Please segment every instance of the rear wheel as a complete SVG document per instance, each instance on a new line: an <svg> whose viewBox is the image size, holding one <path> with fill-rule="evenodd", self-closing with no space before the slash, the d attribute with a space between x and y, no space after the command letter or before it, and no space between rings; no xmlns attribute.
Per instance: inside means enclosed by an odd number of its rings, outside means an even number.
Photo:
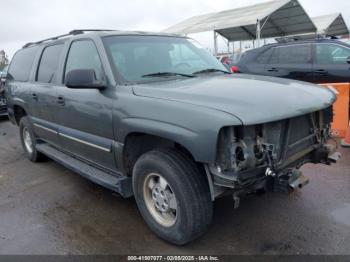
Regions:
<svg viewBox="0 0 350 262"><path fill-rule="evenodd" d="M206 177L192 160L182 153L172 149L162 149L153 151L146 153L139 158L135 165L133 175L133 187L135 198L141 214L152 231L165 240L175 244L182 245L187 243L197 238L206 232L211 222L213 209L209 188Z"/></svg>
<svg viewBox="0 0 350 262"><path fill-rule="evenodd" d="M45 156L36 150L36 141L32 128L32 126L28 118L28 117L25 116L21 118L19 126L20 131L20 135L22 146L24 150L26 153L28 159L33 162L38 162L46 158L45 157Z"/></svg>

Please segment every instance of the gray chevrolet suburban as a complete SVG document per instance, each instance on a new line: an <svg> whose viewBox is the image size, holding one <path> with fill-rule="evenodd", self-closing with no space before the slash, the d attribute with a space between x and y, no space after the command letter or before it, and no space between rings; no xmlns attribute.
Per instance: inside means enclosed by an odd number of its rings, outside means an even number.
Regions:
<svg viewBox="0 0 350 262"><path fill-rule="evenodd" d="M332 145L328 144L332 119L332 105L337 97L332 90L306 83L282 79L248 75L232 75L214 57L189 38L157 33L130 32L99 30L75 30L67 34L27 44L15 54L9 68L5 87L10 120L19 127L22 145L29 159L35 163L48 157L85 177L126 197L134 196L141 214L149 227L160 237L179 246L200 237L209 227L213 213L213 203L218 197L233 195L234 205L238 206L240 195L264 191L288 192L306 185L308 180L299 170L304 163L327 164L335 162L339 156Z"/></svg>

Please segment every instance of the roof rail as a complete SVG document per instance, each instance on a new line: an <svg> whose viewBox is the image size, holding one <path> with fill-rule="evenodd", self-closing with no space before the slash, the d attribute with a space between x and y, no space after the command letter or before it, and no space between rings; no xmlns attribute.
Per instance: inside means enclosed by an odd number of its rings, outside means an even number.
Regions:
<svg viewBox="0 0 350 262"><path fill-rule="evenodd" d="M63 34L65 35L61 35L45 39L35 42L30 42L24 45L23 48L27 48L27 47L40 44L44 42L56 40L60 38L61 38L71 35L69 34Z"/></svg>
<svg viewBox="0 0 350 262"><path fill-rule="evenodd" d="M307 40L312 40L329 39L338 39L338 38L331 36L316 34L305 34L307 35L302 35L290 36L278 38L274 39L279 43L286 43L298 41Z"/></svg>
<svg viewBox="0 0 350 262"><path fill-rule="evenodd" d="M105 29L75 29L69 32L70 35L74 35L83 34L85 32L99 32L108 31L106 32L111 31L115 31L117 30Z"/></svg>
<svg viewBox="0 0 350 262"><path fill-rule="evenodd" d="M66 34L60 35L53 37L45 39L35 42L30 42L24 45L23 48L25 48L43 43L44 42L56 40L62 38L69 36L82 34L86 32L92 32L109 31L114 31L116 30L100 29L75 29Z"/></svg>

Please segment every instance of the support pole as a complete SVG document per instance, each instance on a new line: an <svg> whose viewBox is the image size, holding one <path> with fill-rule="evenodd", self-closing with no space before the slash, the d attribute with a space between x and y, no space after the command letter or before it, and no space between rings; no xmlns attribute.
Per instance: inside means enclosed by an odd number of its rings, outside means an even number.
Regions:
<svg viewBox="0 0 350 262"><path fill-rule="evenodd" d="M218 54L218 41L217 43L218 34L215 30L214 32L214 55L217 56Z"/></svg>
<svg viewBox="0 0 350 262"><path fill-rule="evenodd" d="M261 21L259 20L257 20L257 30L256 35L257 45L258 49L261 45L260 40L261 42Z"/></svg>

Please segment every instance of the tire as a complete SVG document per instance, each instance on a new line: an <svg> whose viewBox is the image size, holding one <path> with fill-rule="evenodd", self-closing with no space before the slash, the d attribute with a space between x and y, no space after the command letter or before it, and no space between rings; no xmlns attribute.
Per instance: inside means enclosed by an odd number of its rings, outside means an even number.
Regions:
<svg viewBox="0 0 350 262"><path fill-rule="evenodd" d="M25 116L20 119L19 129L20 131L20 137L22 146L26 154L28 159L33 162L39 162L45 159L45 156L41 153L36 150L36 140L35 136L33 132L32 125L28 117ZM31 146L28 145L28 142L26 145L26 135L27 133L29 137L27 139L29 139L30 138L31 142ZM30 147L31 149L27 148Z"/></svg>
<svg viewBox="0 0 350 262"><path fill-rule="evenodd" d="M211 199L209 186L206 175L200 171L198 167L190 158L178 151L173 149L161 149L147 152L139 158L136 163L133 172L133 189L135 198L140 212L150 229L161 238L171 243L178 245L183 245L188 243L204 234L211 223L213 211L213 203ZM168 200L170 212L160 216L156 207L162 200L153 199L157 193L157 188L164 180L168 183L164 191L167 196L171 196ZM172 206L176 206L176 211L172 210ZM176 202L172 201L174 195ZM162 216L166 217L163 222ZM160 186L160 190L165 187Z"/></svg>

